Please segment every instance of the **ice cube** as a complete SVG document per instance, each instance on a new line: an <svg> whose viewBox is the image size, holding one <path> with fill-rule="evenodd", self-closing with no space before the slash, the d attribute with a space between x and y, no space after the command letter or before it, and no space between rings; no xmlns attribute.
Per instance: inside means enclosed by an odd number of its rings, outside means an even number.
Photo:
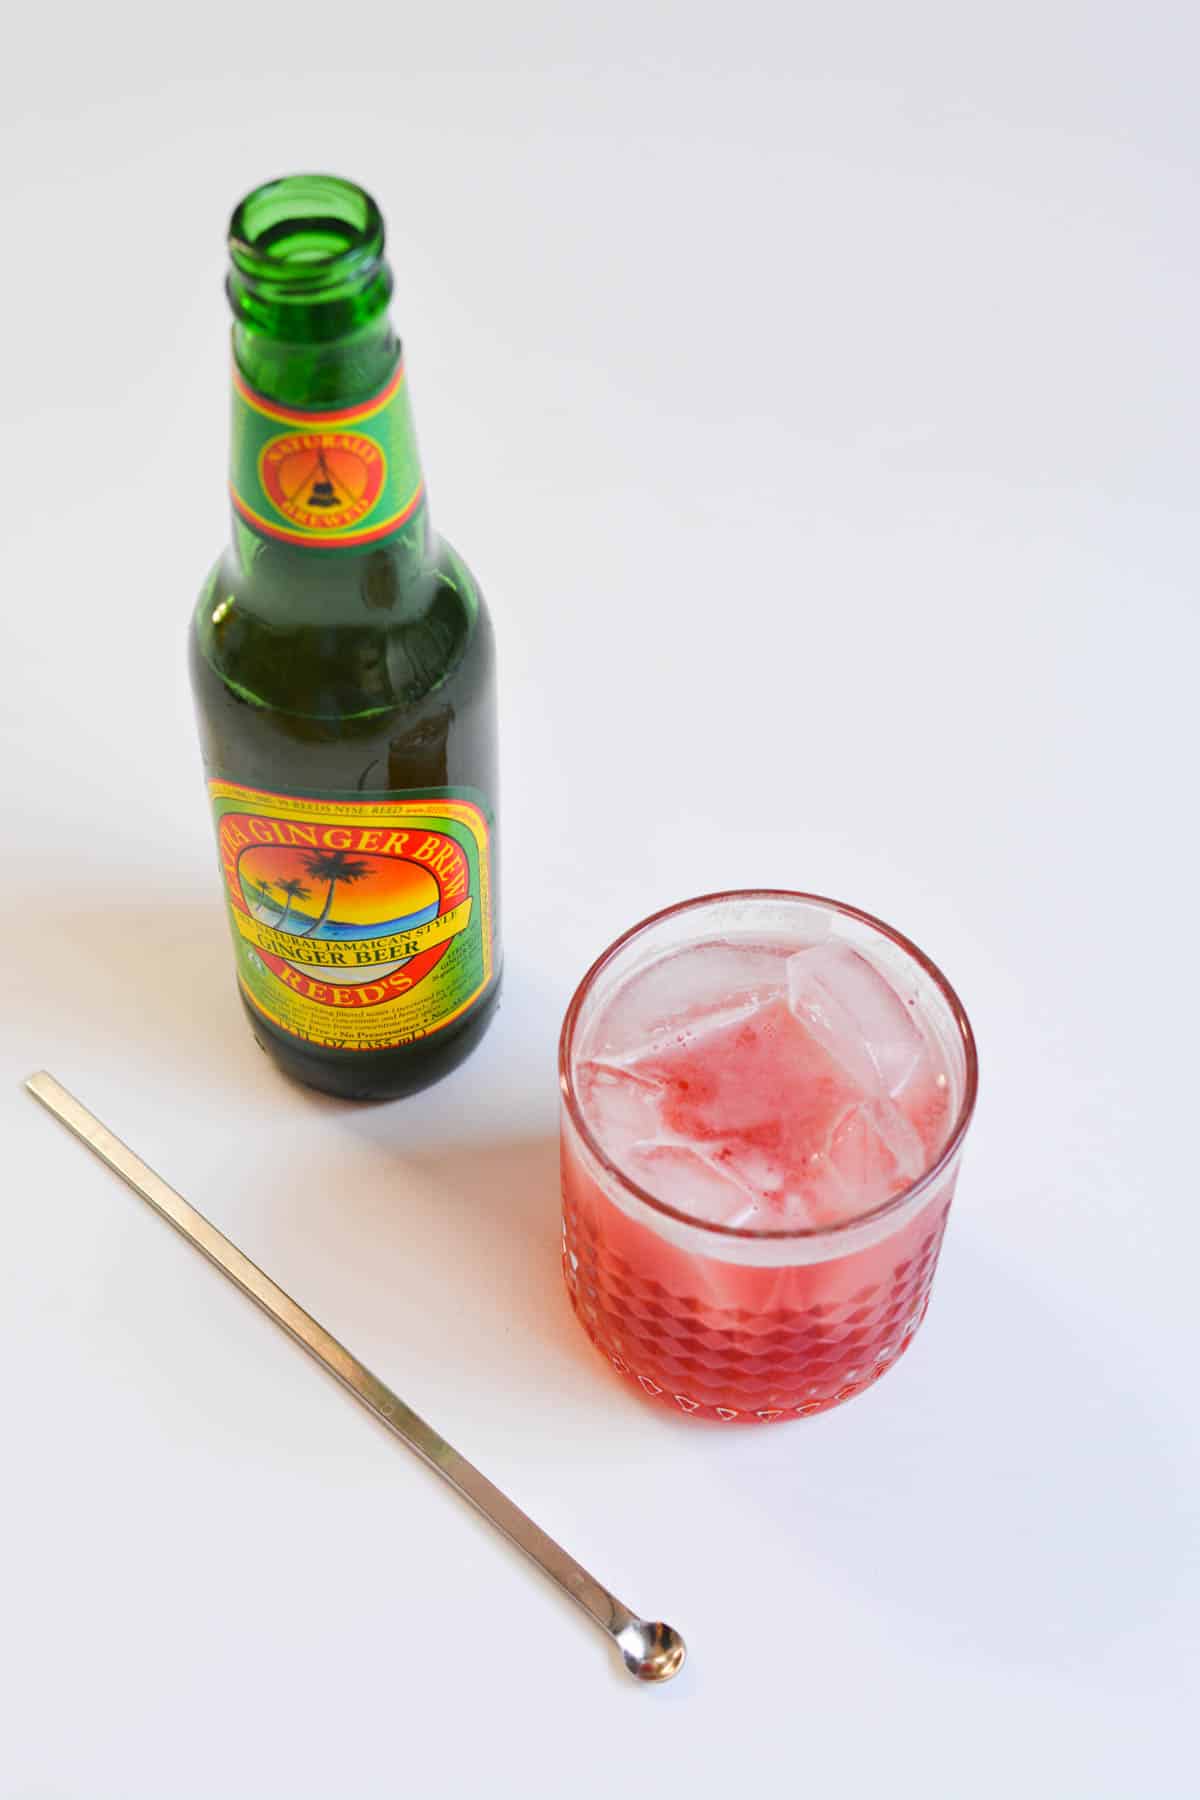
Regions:
<svg viewBox="0 0 1200 1800"><path fill-rule="evenodd" d="M716 1007L727 1017L737 1011L752 1012L757 1005L785 994L787 950L769 945L716 940L687 947L633 974L612 996L586 1039L587 1054L617 1064L627 1064L702 1017L707 1023Z"/></svg>
<svg viewBox="0 0 1200 1800"><path fill-rule="evenodd" d="M634 1143L657 1136L662 1128L658 1098L659 1084L638 1072L598 1060L591 1060L580 1065L577 1075L580 1096L589 1120L609 1154L620 1160Z"/></svg>
<svg viewBox="0 0 1200 1800"><path fill-rule="evenodd" d="M782 1187L782 1174L766 1156L718 1142L694 1143L671 1127L664 1116L665 1084L651 1073L594 1058L580 1065L578 1073L579 1090L589 1121L610 1157L630 1176L672 1206L699 1219L724 1224L740 1224L753 1217L759 1205Z"/></svg>
<svg viewBox="0 0 1200 1800"><path fill-rule="evenodd" d="M630 1163L632 1173L656 1198L699 1221L736 1227L752 1223L759 1211L758 1198L741 1184L735 1172L701 1149L680 1140L666 1139L635 1145Z"/></svg>
<svg viewBox="0 0 1200 1800"><path fill-rule="evenodd" d="M863 1214L901 1191L921 1175L927 1161L923 1141L913 1125L889 1099L866 1099L847 1109L837 1121L823 1149L811 1152L805 1171L806 1198L816 1207L820 1221L826 1223Z"/></svg>
<svg viewBox="0 0 1200 1800"><path fill-rule="evenodd" d="M635 1074L643 1065L652 1063L671 1051L696 1044L724 1029L751 1018L765 1007L781 999L783 988L778 986L774 992L761 998L745 997L712 1011L695 1009L659 1023L650 1036L626 1051L607 1050L603 1055L591 1059L595 1066Z"/></svg>
<svg viewBox="0 0 1200 1800"><path fill-rule="evenodd" d="M888 1099L874 1099L863 1103L858 1110L868 1130L874 1132L892 1161L894 1184L907 1185L920 1177L927 1164L925 1145L916 1127L896 1104Z"/></svg>
<svg viewBox="0 0 1200 1800"><path fill-rule="evenodd" d="M844 943L833 940L796 951L787 962L788 1004L793 1014L867 1095L894 1096L901 1092L926 1055L926 1043L911 1012L883 974L860 953Z"/></svg>

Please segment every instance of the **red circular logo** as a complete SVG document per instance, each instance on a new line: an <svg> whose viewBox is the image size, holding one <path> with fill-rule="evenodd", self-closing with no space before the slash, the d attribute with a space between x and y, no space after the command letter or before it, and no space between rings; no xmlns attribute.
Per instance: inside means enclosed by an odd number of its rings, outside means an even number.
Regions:
<svg viewBox="0 0 1200 1800"><path fill-rule="evenodd" d="M369 513L381 494L386 477L386 463L382 447L372 439L354 431L294 431L270 438L259 456L260 483L276 510L293 524L313 533L334 533L357 523Z"/></svg>

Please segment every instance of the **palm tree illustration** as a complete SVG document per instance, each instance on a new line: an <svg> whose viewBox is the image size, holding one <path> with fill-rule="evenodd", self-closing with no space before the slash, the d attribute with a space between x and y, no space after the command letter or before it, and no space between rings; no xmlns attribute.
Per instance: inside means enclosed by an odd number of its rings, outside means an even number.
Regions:
<svg viewBox="0 0 1200 1800"><path fill-rule="evenodd" d="M319 931L330 915L335 891L339 885L352 885L370 876L372 869L368 863L348 856L340 850L310 852L303 859L303 868L315 880L327 881L328 887L320 916L299 936L312 935Z"/></svg>
<svg viewBox="0 0 1200 1800"><path fill-rule="evenodd" d="M311 894L311 889L297 879L290 879L277 883L286 897L286 903L275 924L275 929L284 929L293 900L307 900Z"/></svg>
<svg viewBox="0 0 1200 1800"><path fill-rule="evenodd" d="M260 906L269 905L273 907L279 907L279 902L271 890L272 884L264 879L253 883L256 896L256 903Z"/></svg>

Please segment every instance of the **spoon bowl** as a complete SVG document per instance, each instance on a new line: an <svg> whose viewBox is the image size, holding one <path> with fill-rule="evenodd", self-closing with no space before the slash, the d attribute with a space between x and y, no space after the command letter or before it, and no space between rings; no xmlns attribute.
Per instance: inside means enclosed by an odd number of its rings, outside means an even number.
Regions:
<svg viewBox="0 0 1200 1800"><path fill-rule="evenodd" d="M638 1679L647 1682L661 1682L673 1678L681 1669L686 1658L686 1646L683 1638L674 1628L663 1622L634 1619L615 1635L627 1669Z"/></svg>

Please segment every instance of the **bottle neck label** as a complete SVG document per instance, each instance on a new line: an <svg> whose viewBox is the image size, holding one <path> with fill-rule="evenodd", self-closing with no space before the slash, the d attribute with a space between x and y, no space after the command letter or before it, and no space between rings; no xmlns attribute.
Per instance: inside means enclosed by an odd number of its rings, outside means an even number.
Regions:
<svg viewBox="0 0 1200 1800"><path fill-rule="evenodd" d="M402 362L385 387L368 400L344 409L302 410L285 406L254 391L234 367L230 496L240 517L255 533L291 544L326 550L369 545L400 529L417 511L425 497L404 368Z"/></svg>

